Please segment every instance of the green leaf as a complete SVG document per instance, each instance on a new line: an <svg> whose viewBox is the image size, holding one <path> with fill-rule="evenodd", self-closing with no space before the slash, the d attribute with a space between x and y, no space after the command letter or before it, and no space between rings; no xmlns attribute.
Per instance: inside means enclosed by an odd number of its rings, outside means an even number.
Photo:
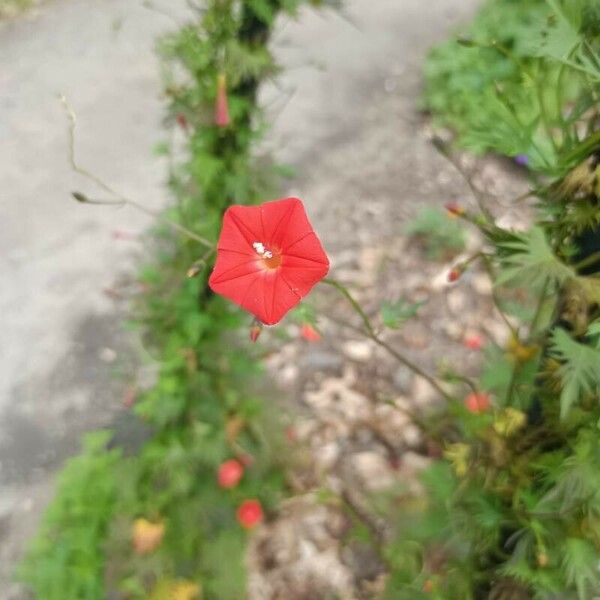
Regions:
<svg viewBox="0 0 600 600"><path fill-rule="evenodd" d="M427 302L423 301L412 303L403 299L400 299L395 302L384 302L381 307L381 314L384 325L389 328L396 329L400 327L404 322L417 315L419 308Z"/></svg>
<svg viewBox="0 0 600 600"><path fill-rule="evenodd" d="M598 573L598 565L599 557L598 552L594 546L589 542L585 540L577 538L567 538L565 545L565 550L563 560L563 565L568 583L575 586L579 600L586 600L591 598L594 590L597 590L600 583L600 579Z"/></svg>
<svg viewBox="0 0 600 600"><path fill-rule="evenodd" d="M547 240L544 231L537 226L524 233L514 233L515 240L502 242L500 246L506 253L501 263L502 269L496 280L496 285L502 285L511 282L515 282L525 284L529 287L541 286L548 279L559 286L576 275L572 268L565 264L557 258Z"/></svg>
<svg viewBox="0 0 600 600"><path fill-rule="evenodd" d="M557 327L552 333L550 350L553 356L562 362L559 372L563 384L560 401L561 405L561 415L564 419L570 409L581 397L585 393L600 393L600 351L595 348L582 344L572 339L566 331Z"/></svg>

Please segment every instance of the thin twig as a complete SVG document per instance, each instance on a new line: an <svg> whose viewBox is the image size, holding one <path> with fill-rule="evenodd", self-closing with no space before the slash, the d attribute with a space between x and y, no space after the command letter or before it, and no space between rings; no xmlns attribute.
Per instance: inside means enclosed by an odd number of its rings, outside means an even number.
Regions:
<svg viewBox="0 0 600 600"><path fill-rule="evenodd" d="M433 145L441 155L449 161L463 178L471 191L478 205L481 212L489 222L493 219L491 214L485 205L485 195L473 182L470 176L455 157L451 154L446 145L441 139L434 137L431 141Z"/></svg>
<svg viewBox="0 0 600 600"><path fill-rule="evenodd" d="M93 199L80 192L73 192L73 196L78 202L90 204L122 206L128 205L150 216L163 222L179 232L212 249L214 245L213 243L183 226L167 218L160 212L150 209L118 192L97 176L86 169L80 166L76 160L75 151L75 138L76 116L64 95L60 95L60 99L67 113L69 120L69 127L68 150L69 162L74 171L90 180L110 195L116 199L114 200Z"/></svg>
<svg viewBox="0 0 600 600"><path fill-rule="evenodd" d="M399 362L411 370L417 375L424 379L443 397L448 400L452 399L451 395L443 389L436 379L427 373L414 363L399 352L378 336L369 318L360 305L349 292L346 287L334 280L330 279L324 279L323 282L333 287L343 295L348 301L357 314L359 315L364 326L362 333L378 345L384 349Z"/></svg>

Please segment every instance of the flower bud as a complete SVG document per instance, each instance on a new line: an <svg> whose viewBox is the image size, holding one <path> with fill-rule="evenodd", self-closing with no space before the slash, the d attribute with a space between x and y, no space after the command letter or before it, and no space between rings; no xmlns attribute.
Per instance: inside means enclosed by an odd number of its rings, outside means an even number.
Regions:
<svg viewBox="0 0 600 600"><path fill-rule="evenodd" d="M461 276L462 274L462 270L459 265L451 269L448 273L448 274L447 278L448 282L453 283L457 281Z"/></svg>
<svg viewBox="0 0 600 600"><path fill-rule="evenodd" d="M215 125L222 128L226 127L230 124L230 120L227 94L226 79L224 74L219 74L217 80L217 91L215 111Z"/></svg>
<svg viewBox="0 0 600 600"><path fill-rule="evenodd" d="M306 340L310 342L317 342L321 340L321 336L319 332L309 323L306 322L302 324L300 332L301 336Z"/></svg>
<svg viewBox="0 0 600 600"><path fill-rule="evenodd" d="M444 206L448 213L452 217L459 217L465 214L465 210L458 202L452 201L445 204Z"/></svg>
<svg viewBox="0 0 600 600"><path fill-rule="evenodd" d="M186 131L188 127L188 121L186 116L182 113L178 113L176 117L177 124L181 127L182 130Z"/></svg>
<svg viewBox="0 0 600 600"><path fill-rule="evenodd" d="M254 343L257 341L262 331L262 325L257 322L256 322L251 326L250 331L250 340Z"/></svg>
<svg viewBox="0 0 600 600"><path fill-rule="evenodd" d="M470 350L481 350L484 345L484 340L481 335L477 333L466 335L463 341L464 346Z"/></svg>

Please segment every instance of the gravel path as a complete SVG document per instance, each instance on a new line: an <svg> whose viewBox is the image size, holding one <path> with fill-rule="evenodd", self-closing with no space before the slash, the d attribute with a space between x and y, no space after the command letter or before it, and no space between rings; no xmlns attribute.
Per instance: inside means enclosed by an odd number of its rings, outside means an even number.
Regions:
<svg viewBox="0 0 600 600"><path fill-rule="evenodd" d="M0 598L21 598L17 589L9 584L9 574L51 493L53 474L67 456L77 451L80 432L112 422L123 412L121 398L134 351L121 326L123 314L106 291L133 270L140 248L134 237L149 225L147 217L129 211L77 206L68 199L70 190L86 187L68 167L65 117L56 95L65 92L79 117L78 148L81 161L125 193L157 208L167 200L162 184L164 167L150 150L161 138L162 103L153 40L173 25L169 19L130 0L56 0L26 17L0 25L0 275L0 329L3 333L0 360ZM343 263L343 249L372 246L375 239L398 232L399 220L415 212L420 204L440 197L440 184L454 197L465 191L462 184L425 141L417 122L416 110L422 60L426 49L474 11L477 0L348 0L344 14L304 12L299 23L285 23L275 39L278 54L288 68L278 88L265 91L265 99L277 121L266 146L277 149L278 157L299 169L293 191L305 199L325 243ZM184 1L168 0L168 10L178 19Z"/></svg>

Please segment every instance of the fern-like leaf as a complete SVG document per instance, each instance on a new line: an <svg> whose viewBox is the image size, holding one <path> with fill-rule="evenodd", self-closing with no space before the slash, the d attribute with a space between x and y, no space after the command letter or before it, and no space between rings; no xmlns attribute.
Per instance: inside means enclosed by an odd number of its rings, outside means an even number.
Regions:
<svg viewBox="0 0 600 600"><path fill-rule="evenodd" d="M547 279L559 285L574 277L575 273L572 268L565 264L557 258L547 240L543 230L539 227L534 227L528 231L521 233L515 233L513 240L500 243L505 255L502 261L502 269L496 281L499 285L514 281L521 283L525 282L530 286L541 286Z"/></svg>
<svg viewBox="0 0 600 600"><path fill-rule="evenodd" d="M553 356L560 360L561 364L558 373L562 381L561 401L561 415L563 419L583 393L593 393L597 395L600 393L600 350L580 343L571 338L567 331L557 327L552 334L550 350Z"/></svg>
<svg viewBox="0 0 600 600"><path fill-rule="evenodd" d="M590 598L593 590L597 590L600 583L600 579L598 573L598 568L599 556L598 552L592 544L585 540L577 538L567 538L565 545L565 550L562 564L568 584L575 587L580 600L586 600Z"/></svg>

